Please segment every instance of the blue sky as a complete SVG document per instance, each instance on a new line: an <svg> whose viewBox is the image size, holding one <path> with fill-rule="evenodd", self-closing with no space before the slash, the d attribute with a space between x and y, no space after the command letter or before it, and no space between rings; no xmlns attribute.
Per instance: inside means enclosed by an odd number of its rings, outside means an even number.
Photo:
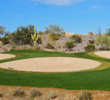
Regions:
<svg viewBox="0 0 110 100"><path fill-rule="evenodd" d="M90 31L94 31L92 32L97 33L100 27L103 33L104 31L105 33L106 29L110 28L110 21L109 23L110 17L110 0L0 0L0 25L2 25L6 27L6 30L8 30L12 32L16 30L18 26L26 26L30 24L32 25L36 25L38 31L40 30L44 31L45 28L43 27L48 26L51 24L55 24L59 25L65 29L65 31L67 31L75 33L87 34Z"/></svg>

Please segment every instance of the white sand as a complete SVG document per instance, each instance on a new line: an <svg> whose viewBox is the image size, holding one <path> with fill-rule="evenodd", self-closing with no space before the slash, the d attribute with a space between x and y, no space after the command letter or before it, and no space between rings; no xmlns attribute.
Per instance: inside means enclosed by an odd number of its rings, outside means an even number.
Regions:
<svg viewBox="0 0 110 100"><path fill-rule="evenodd" d="M41 72L66 72L77 71L90 69L98 67L101 63L100 63L96 61L84 59L77 58L63 57L47 57L43 58L35 58L20 60L14 61L3 63L0 64L0 67L3 68L17 70L22 71L26 71Z"/></svg>
<svg viewBox="0 0 110 100"><path fill-rule="evenodd" d="M9 54L0 54L0 60L12 58L16 57L14 56L16 55Z"/></svg>
<svg viewBox="0 0 110 100"><path fill-rule="evenodd" d="M95 54L101 57L110 58L110 51L99 51L95 52Z"/></svg>

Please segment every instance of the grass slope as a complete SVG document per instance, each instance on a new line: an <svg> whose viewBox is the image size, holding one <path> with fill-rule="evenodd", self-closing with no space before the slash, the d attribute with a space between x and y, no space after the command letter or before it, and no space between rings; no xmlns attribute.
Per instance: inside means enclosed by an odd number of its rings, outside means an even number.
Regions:
<svg viewBox="0 0 110 100"><path fill-rule="evenodd" d="M76 57L88 59L94 60L98 61L102 63L102 65L97 68L86 71L77 72L65 73L39 73L25 72L13 71L4 69L0 69L0 85L8 85L23 86L27 86L42 87L46 87L61 88L77 90L85 89L88 90L110 90L110 59L103 58L96 56L93 52L87 53L76 53L70 54L54 52L45 51L37 50L20 50L16 51L12 51L8 52L5 53L15 54L16 56L16 58L4 60L0 60L0 63L10 61L21 59L24 59L38 57Z"/></svg>

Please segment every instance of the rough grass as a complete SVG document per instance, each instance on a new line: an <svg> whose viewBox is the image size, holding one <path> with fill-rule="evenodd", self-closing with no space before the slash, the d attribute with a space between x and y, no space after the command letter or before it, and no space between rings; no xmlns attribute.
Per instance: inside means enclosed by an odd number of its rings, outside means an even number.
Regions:
<svg viewBox="0 0 110 100"><path fill-rule="evenodd" d="M24 59L38 57L75 57L89 59L98 61L102 63L102 65L94 69L83 71L78 72L62 73L37 73L27 72L13 71L4 69L0 69L0 85L7 85L22 86L26 86L41 87L45 87L62 88L76 90L82 90L80 89L87 90L110 90L110 67L110 59L103 58L96 56L93 52L87 53L76 53L70 54L54 52L45 51L37 50L16 50L18 51L13 51L7 52L5 53L15 54L16 56L16 58L4 60L0 60L0 63L10 61L21 59Z"/></svg>

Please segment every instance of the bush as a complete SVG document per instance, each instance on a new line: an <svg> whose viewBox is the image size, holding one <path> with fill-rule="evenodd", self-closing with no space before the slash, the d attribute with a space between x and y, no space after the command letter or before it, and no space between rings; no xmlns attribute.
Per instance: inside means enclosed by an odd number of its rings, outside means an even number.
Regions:
<svg viewBox="0 0 110 100"><path fill-rule="evenodd" d="M95 41L93 40L89 40L90 45L91 44L94 44Z"/></svg>
<svg viewBox="0 0 110 100"><path fill-rule="evenodd" d="M106 35L102 36L99 36L96 41L96 44L100 44L101 48L99 49L106 50L110 50L110 37Z"/></svg>
<svg viewBox="0 0 110 100"><path fill-rule="evenodd" d="M18 87L16 88L15 88L14 92L14 96L20 96L20 97L25 95L24 89L23 91L22 88Z"/></svg>
<svg viewBox="0 0 110 100"><path fill-rule="evenodd" d="M42 94L39 89L34 88L32 89L31 89L30 93L32 98L36 97L37 96L41 96Z"/></svg>
<svg viewBox="0 0 110 100"><path fill-rule="evenodd" d="M49 36L49 40L55 41L59 39L60 35L61 34L57 34L51 33Z"/></svg>
<svg viewBox="0 0 110 100"><path fill-rule="evenodd" d="M42 39L39 37L37 41L38 44L42 44Z"/></svg>
<svg viewBox="0 0 110 100"><path fill-rule="evenodd" d="M50 91L48 94L48 98L51 99L53 99L57 97L57 93L53 91Z"/></svg>
<svg viewBox="0 0 110 100"><path fill-rule="evenodd" d="M93 32L89 32L89 35L92 36L95 34Z"/></svg>
<svg viewBox="0 0 110 100"><path fill-rule="evenodd" d="M65 44L66 48L71 49L75 46L73 41L71 40L67 40L67 42Z"/></svg>
<svg viewBox="0 0 110 100"><path fill-rule="evenodd" d="M8 44L9 42L8 38L6 37L4 37L0 39L4 45Z"/></svg>
<svg viewBox="0 0 110 100"><path fill-rule="evenodd" d="M46 48L50 49L54 49L54 45L53 47L49 42L46 46Z"/></svg>
<svg viewBox="0 0 110 100"><path fill-rule="evenodd" d="M38 35L40 35L44 34L41 30L40 32L39 30Z"/></svg>
<svg viewBox="0 0 110 100"><path fill-rule="evenodd" d="M88 92L84 91L82 91L78 93L77 96L79 100L91 100L92 98L92 96L91 98L92 94Z"/></svg>
<svg viewBox="0 0 110 100"><path fill-rule="evenodd" d="M73 39L75 43L81 43L82 42L82 38L78 35L73 35L69 38L72 39Z"/></svg>
<svg viewBox="0 0 110 100"><path fill-rule="evenodd" d="M95 49L96 49L94 45L88 45L85 47L85 51L88 52L95 51Z"/></svg>

